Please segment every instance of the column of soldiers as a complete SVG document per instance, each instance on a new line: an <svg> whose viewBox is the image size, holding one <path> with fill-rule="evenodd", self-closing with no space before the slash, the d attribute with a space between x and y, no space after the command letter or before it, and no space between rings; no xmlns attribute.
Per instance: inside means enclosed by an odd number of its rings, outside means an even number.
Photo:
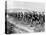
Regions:
<svg viewBox="0 0 46 35"><path fill-rule="evenodd" d="M24 12L24 14L21 12L16 13L18 12L14 13L11 13L10 16L11 16L18 20L18 21L22 21L23 19L23 21L28 23L29 25L32 21L32 25L34 21L35 22L37 23L34 24L43 24L45 21L45 15L43 14L44 15L40 14L39 14L35 12L31 13L32 12ZM37 21L38 22L36 22L36 21Z"/></svg>

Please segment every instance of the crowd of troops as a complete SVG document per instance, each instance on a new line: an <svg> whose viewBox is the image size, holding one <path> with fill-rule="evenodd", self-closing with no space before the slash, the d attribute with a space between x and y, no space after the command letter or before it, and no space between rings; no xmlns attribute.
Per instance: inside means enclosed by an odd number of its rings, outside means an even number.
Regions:
<svg viewBox="0 0 46 35"><path fill-rule="evenodd" d="M30 12L26 12L22 13L22 12L10 13L8 15L13 17L19 21L21 21L24 20L22 21L29 23L38 21L37 22L36 24L41 24L45 22L45 15L43 14L39 14L34 11L33 13Z"/></svg>

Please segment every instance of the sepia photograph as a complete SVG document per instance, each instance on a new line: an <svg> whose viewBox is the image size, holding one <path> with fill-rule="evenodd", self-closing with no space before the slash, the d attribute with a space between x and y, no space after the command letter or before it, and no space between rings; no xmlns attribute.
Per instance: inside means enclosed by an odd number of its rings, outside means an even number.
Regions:
<svg viewBox="0 0 46 35"><path fill-rule="evenodd" d="M45 12L44 3L40 3L30 2L18 1L12 0L8 0L6 1L5 2L5 34L21 34L28 33L32 33L45 32Z"/></svg>

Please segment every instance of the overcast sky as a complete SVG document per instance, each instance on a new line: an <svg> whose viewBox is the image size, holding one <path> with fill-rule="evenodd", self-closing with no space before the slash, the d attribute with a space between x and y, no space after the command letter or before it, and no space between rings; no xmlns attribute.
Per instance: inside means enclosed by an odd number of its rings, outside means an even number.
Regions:
<svg viewBox="0 0 46 35"><path fill-rule="evenodd" d="M44 4L43 3L39 3L29 2L24 1L26 2L21 1L23 2L19 1L13 1L9 0L11 1L7 1L7 7L8 9L13 8L23 8L27 9L40 11L44 11Z"/></svg>

